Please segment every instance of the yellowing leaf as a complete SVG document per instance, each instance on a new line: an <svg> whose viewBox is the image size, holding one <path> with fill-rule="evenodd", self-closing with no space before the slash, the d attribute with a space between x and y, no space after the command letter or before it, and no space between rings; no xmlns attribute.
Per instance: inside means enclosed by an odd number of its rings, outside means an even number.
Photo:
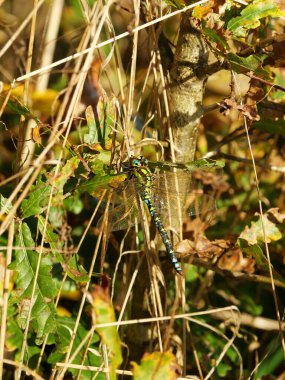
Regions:
<svg viewBox="0 0 285 380"><path fill-rule="evenodd" d="M136 380L154 379L157 380L173 380L179 378L179 368L175 357L172 353L168 352L154 352L150 354L145 354L142 360L140 365L132 361L133 369L133 379Z"/></svg>
<svg viewBox="0 0 285 380"><path fill-rule="evenodd" d="M242 11L240 16L231 19L227 25L227 29L233 33L235 37L240 38L244 38L250 29L256 29L260 24L260 19L270 16L273 17L281 17L285 15L285 11L281 10L278 6L276 2L271 0L255 0L245 8Z"/></svg>
<svg viewBox="0 0 285 380"><path fill-rule="evenodd" d="M102 343L106 345L109 354L110 362L110 380L116 380L116 369L122 364L121 342L118 331L116 326L107 326L105 327L101 327L95 328L100 337ZM100 324L111 323L116 321L114 309L110 298L107 289L99 286L94 286L92 295L93 297L93 306L96 317L96 324Z"/></svg>
<svg viewBox="0 0 285 380"><path fill-rule="evenodd" d="M255 222L251 222L251 227L246 226L243 232L238 237L247 241L249 245L253 245L259 242L265 242L265 237L266 235L266 242L269 243L272 241L276 241L282 238L282 234L274 223L268 219L268 215L266 213L263 217L263 221L265 232L265 236L264 237L262 222L261 217Z"/></svg>

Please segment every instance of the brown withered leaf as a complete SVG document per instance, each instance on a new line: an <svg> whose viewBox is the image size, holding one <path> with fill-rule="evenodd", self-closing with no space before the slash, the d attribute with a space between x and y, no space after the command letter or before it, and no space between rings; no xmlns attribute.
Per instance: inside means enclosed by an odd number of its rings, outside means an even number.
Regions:
<svg viewBox="0 0 285 380"><path fill-rule="evenodd" d="M254 273L255 269L254 267L255 265L255 260L252 258L245 258L243 257L241 249L239 247L235 247L223 254L220 258L217 265L220 269L232 271L240 271L245 272L250 274Z"/></svg>
<svg viewBox="0 0 285 380"><path fill-rule="evenodd" d="M219 257L224 251L228 249L231 243L228 241L220 239L219 240L211 241L204 235L200 234L199 238L195 241L189 239L185 239L181 241L175 246L175 250L179 255L181 257L185 257L191 255L196 255L200 258L206 259L207 261L215 257Z"/></svg>
<svg viewBox="0 0 285 380"><path fill-rule="evenodd" d="M248 119L253 121L257 121L260 120L260 117L257 110L256 104L254 105L242 104L244 105L238 105L237 108L241 113L244 116Z"/></svg>
<svg viewBox="0 0 285 380"><path fill-rule="evenodd" d="M233 108L236 109L238 105L237 104L236 100L232 98L227 98L222 101L218 103L217 103L220 107L220 113L225 114L223 115L228 115L230 110Z"/></svg>
<svg viewBox="0 0 285 380"><path fill-rule="evenodd" d="M31 128L31 132L32 140L37 144L41 144L42 142L42 140L40 134L40 126L37 124L35 127Z"/></svg>

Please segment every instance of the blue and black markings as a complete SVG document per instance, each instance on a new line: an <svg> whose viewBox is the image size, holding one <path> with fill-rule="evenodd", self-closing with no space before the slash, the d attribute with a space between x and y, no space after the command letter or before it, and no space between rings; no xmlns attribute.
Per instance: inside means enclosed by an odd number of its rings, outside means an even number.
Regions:
<svg viewBox="0 0 285 380"><path fill-rule="evenodd" d="M132 175L137 179L143 190L139 193L142 200L147 206L151 216L156 226L164 244L166 249L167 254L172 262L173 266L177 273L183 276L183 272L177 258L170 240L167 232L164 227L158 214L151 200L151 188L153 180L153 175L151 171L148 166L148 162L144 157L136 158L132 157L130 160L130 168L132 171Z"/></svg>

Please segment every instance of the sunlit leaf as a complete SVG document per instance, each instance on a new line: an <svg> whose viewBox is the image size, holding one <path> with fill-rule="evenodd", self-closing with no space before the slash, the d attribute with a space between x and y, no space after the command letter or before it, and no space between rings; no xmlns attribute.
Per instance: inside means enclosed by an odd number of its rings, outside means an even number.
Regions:
<svg viewBox="0 0 285 380"><path fill-rule="evenodd" d="M91 179L85 182L77 187L77 191L80 193L86 192L92 195L92 194L96 194L99 190L101 190L105 188L115 188L119 186L126 178L126 174L122 174L118 175L108 175L98 176L96 175Z"/></svg>
<svg viewBox="0 0 285 380"><path fill-rule="evenodd" d="M105 327L101 327L95 328L100 337L102 343L106 345L108 350L110 363L110 380L116 380L116 370L121 364L123 359L121 350L122 350L120 337L116 326L110 326ZM111 299L110 299L107 288L103 288L99 286L95 286L92 293L93 299L93 307L96 317L96 324L111 323L116 321L115 314Z"/></svg>
<svg viewBox="0 0 285 380"><path fill-rule="evenodd" d="M89 145L92 150L99 150L99 151L103 149L110 150L112 145L111 133L114 128L115 124L115 112L116 110L115 105L116 99L111 97L110 101L106 95L102 95L99 99L97 105L97 114L98 120L96 120L92 107L88 106L86 110L86 117L88 128L88 134L84 134L84 143Z"/></svg>
<svg viewBox="0 0 285 380"><path fill-rule="evenodd" d="M56 314L56 310L53 301L57 293L57 287L51 276L51 267L49 258L44 256L41 258L33 302L31 305L31 299L35 278L39 255L37 251L30 249L36 245L32 238L30 228L24 223L19 225L18 234L16 241L16 245L22 248L15 251L15 258L10 267L16 274L16 278L15 282L16 286L13 292L11 302L18 305L19 309L19 321L22 328L26 327L28 311L32 307L30 327L36 334L36 339L39 344L42 341L45 335L56 330L57 325Z"/></svg>
<svg viewBox="0 0 285 380"><path fill-rule="evenodd" d="M5 198L1 193L0 195L0 211L6 213L4 214L8 214L12 207L12 204L9 202L7 202L7 198Z"/></svg>
<svg viewBox="0 0 285 380"><path fill-rule="evenodd" d="M260 216L256 222L252 222L250 227L246 226L243 232L239 236L239 238L247 241L249 245L253 245L259 242L265 242L265 236L266 238L266 242L269 243L272 241L276 241L282 238L282 235L277 226L273 222L268 219L268 215L264 213L263 218L263 224ZM265 231L265 235L264 237L263 225Z"/></svg>
<svg viewBox="0 0 285 380"><path fill-rule="evenodd" d="M80 162L79 158L77 156L73 156L75 157L70 158L66 163L60 170L59 174L53 179L53 183L57 190L62 191L64 185L70 177L74 175L75 170L77 169Z"/></svg>
<svg viewBox="0 0 285 380"><path fill-rule="evenodd" d="M88 106L86 109L85 113L88 129L89 130L88 134L85 134L84 137L84 142L87 144L95 144L99 142L98 137L98 133L95 118L92 106Z"/></svg>
<svg viewBox="0 0 285 380"><path fill-rule="evenodd" d="M240 38L245 37L250 29L255 29L260 26L260 20L268 16L273 17L281 17L285 15L285 11L280 9L275 1L269 0L256 0L251 2L247 7L242 10L240 16L231 19L227 25L227 29L231 31L235 37Z"/></svg>
<svg viewBox="0 0 285 380"><path fill-rule="evenodd" d="M144 355L140 365L132 362L133 366L133 379L136 380L155 379L160 380L173 380L179 378L179 368L177 364L175 356L169 352L152 352L154 353Z"/></svg>

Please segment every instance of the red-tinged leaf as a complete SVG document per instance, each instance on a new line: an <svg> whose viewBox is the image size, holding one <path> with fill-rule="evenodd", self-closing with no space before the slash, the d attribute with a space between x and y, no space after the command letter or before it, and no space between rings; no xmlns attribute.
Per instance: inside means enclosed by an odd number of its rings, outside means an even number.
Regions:
<svg viewBox="0 0 285 380"><path fill-rule="evenodd" d="M110 370L110 380L116 380L116 370L121 364L123 359L121 349L121 342L118 331L116 326L109 326L105 327L99 327L95 329L101 338L101 342L107 346L109 357L110 362L109 366ZM115 314L113 306L111 300L109 296L108 287L104 288L99 286L94 286L92 294L93 298L93 306L96 317L96 325L116 322Z"/></svg>
<svg viewBox="0 0 285 380"><path fill-rule="evenodd" d="M162 353L160 352L152 352L154 353L144 355L140 365L132 361L133 369L133 379L136 380L154 379L157 380L173 380L179 378L179 367L173 354L169 352Z"/></svg>
<svg viewBox="0 0 285 380"><path fill-rule="evenodd" d="M268 16L273 17L281 17L285 15L285 11L280 9L278 5L275 1L269 0L256 0L252 2L246 7L242 10L240 16L231 19L227 25L227 29L231 31L236 38L245 38L249 30L254 29L260 26L260 20Z"/></svg>

